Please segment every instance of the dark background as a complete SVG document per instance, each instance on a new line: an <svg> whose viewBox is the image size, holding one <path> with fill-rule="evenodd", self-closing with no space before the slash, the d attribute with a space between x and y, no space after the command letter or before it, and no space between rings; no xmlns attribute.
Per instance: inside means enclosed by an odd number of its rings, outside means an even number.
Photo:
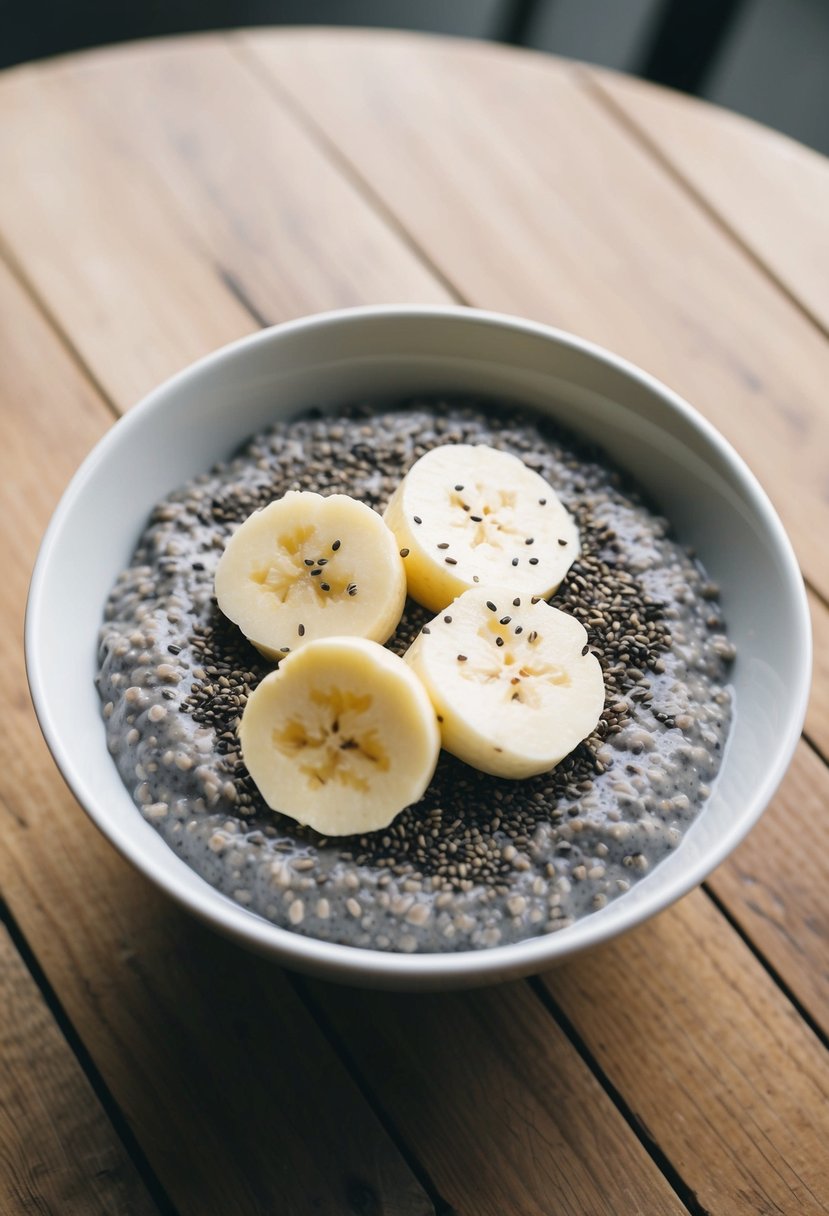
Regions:
<svg viewBox="0 0 829 1216"><path fill-rule="evenodd" d="M116 41L246 25L313 24L361 25L415 29L517 43L622 70L692 92L755 118L829 154L829 0L235 0L31 0L0 0L0 66Z"/></svg>

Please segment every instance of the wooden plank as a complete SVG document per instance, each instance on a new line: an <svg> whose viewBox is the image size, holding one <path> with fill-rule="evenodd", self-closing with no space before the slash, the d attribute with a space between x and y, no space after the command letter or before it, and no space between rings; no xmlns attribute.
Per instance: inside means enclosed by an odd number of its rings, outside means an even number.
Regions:
<svg viewBox="0 0 829 1216"><path fill-rule="evenodd" d="M0 699L0 805L4 820L0 875L3 894L63 1005L180 1214L256 1213L268 1210L333 1213L378 1209L406 1216L425 1216L433 1207L281 973L222 942L178 912L115 854L70 797L49 759L29 706L19 642L28 574L39 537L58 490L86 449L113 419L19 287L0 264L0 355L4 441L0 448L0 506L12 542L0 590L0 654L4 675Z"/></svg>
<svg viewBox="0 0 829 1216"><path fill-rule="evenodd" d="M712 875L707 885L727 907L744 932L829 1038L829 904L826 895L829 884L829 769L806 743L801 742L786 778L768 810L733 856Z"/></svg>
<svg viewBox="0 0 829 1216"><path fill-rule="evenodd" d="M267 321L284 320L323 308L373 301L443 302L448 296L405 244L366 207L357 190L320 153L263 87L216 38L175 41L161 50L151 44L75 57L47 67L35 65L6 73L0 84L0 156L15 187L0 195L0 231L17 262L108 395L124 408L178 368L217 346L256 328L246 302Z"/></svg>
<svg viewBox="0 0 829 1216"><path fill-rule="evenodd" d="M520 983L469 994L433 995L379 994L315 983L309 986L314 1000L333 1023L367 1083L425 1165L456 1216L545 1216L549 1213L573 1214L664 1213L685 1210L643 1148L625 1126L610 1100L527 985Z"/></svg>
<svg viewBox="0 0 829 1216"><path fill-rule="evenodd" d="M75 57L49 76L49 104L72 110L84 127L94 129L109 147L127 127L133 156L138 155L142 173L153 174L192 233L265 320L286 320L318 309L387 302L442 303L451 298L391 227L379 223L358 190L315 145L263 81L246 69L224 38L202 37L118 48L103 55Z"/></svg>
<svg viewBox="0 0 829 1216"><path fill-rule="evenodd" d="M108 1216L115 1211L147 1216L157 1210L72 1053L4 927L0 926L0 1160L0 1216L17 1216L24 1212L58 1212L63 1216Z"/></svg>
<svg viewBox="0 0 829 1216"><path fill-rule="evenodd" d="M829 503L824 492L829 415L823 406L829 373L829 348L814 327L636 139L597 103L577 76L549 59L500 48L394 35L252 32L240 42L339 154L344 155L470 303L518 312L562 326L609 346L659 376L689 399L729 437L769 490L814 584L829 595L824 537L829 531Z"/></svg>
<svg viewBox="0 0 829 1216"><path fill-rule="evenodd" d="M829 333L829 234L825 223L829 211L829 161L809 148L739 115L621 75L590 70L595 87L724 222L824 330Z"/></svg>
<svg viewBox="0 0 829 1216"><path fill-rule="evenodd" d="M702 892L695 892L673 909L611 946L545 975L542 982L576 1027L591 1053L695 1195L699 1209L711 1213L825 1213L829 1208L829 1056L793 1008L780 1000L780 992Z"/></svg>
<svg viewBox="0 0 829 1216"><path fill-rule="evenodd" d="M127 407L165 377L217 346L258 328L246 309L221 282L219 271L179 222L166 199L136 161L127 141L112 140L108 147L82 119L60 88L60 72L36 65L7 71L0 80L0 158L4 167L4 188L0 193L0 236L6 249L65 332L107 395Z"/></svg>
<svg viewBox="0 0 829 1216"><path fill-rule="evenodd" d="M815 595L809 594L809 600L813 631L814 658L813 663L813 681L805 728L806 732L822 753L825 759L829 762L829 607Z"/></svg>

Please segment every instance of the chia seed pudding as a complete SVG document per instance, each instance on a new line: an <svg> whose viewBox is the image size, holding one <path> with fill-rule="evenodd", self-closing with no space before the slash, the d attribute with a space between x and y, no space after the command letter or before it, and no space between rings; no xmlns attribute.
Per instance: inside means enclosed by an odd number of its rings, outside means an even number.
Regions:
<svg viewBox="0 0 829 1216"><path fill-rule="evenodd" d="M404 409L349 408L333 416L314 414L278 424L247 442L240 454L177 490L156 506L129 567L120 575L107 603L100 639L98 683L110 752L141 813L190 867L225 895L278 925L315 938L387 951L422 952L488 948L560 929L621 895L675 848L707 797L720 764L733 710L727 670L735 652L725 633L715 585L630 483L601 453L539 416L478 404L421 400ZM290 490L347 493L381 511L404 473L428 449L446 443L481 443L513 453L552 484L579 527L582 551L550 603L581 620L605 676L606 705L595 731L551 772L521 781L492 778L442 752L433 781L419 803L403 811L386 830L360 837L326 839L267 808L247 773L238 750L237 727L249 693L272 666L216 608L213 574L228 537L247 515ZM432 615L410 600L389 647L401 655Z"/></svg>

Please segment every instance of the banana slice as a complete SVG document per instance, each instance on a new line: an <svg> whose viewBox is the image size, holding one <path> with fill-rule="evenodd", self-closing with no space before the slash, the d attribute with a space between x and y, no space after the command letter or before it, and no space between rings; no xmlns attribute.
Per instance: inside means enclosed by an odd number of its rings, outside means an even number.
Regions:
<svg viewBox="0 0 829 1216"><path fill-rule="evenodd" d="M219 607L263 654L278 661L297 648L318 638L339 635L363 636L381 643L390 638L402 615L406 594L406 572L394 537L379 515L365 504L340 493L326 497L314 493L292 491L247 518L230 539L216 569L215 590Z"/></svg>
<svg viewBox="0 0 829 1216"><path fill-rule="evenodd" d="M466 590L476 585L509 585L521 593L549 597L557 588L580 551L577 527L550 485L515 456L483 445L446 445L430 450L411 467L392 497L383 516L401 548L408 550L406 569L409 595L433 611L439 611Z"/></svg>
<svg viewBox="0 0 829 1216"><path fill-rule="evenodd" d="M507 778L524 778L550 770L596 727L604 705L603 675L597 658L587 651L587 633L579 621L542 601L509 590L474 589L463 594L424 628L403 658L425 685L441 723L442 745L449 752L484 772Z"/></svg>
<svg viewBox="0 0 829 1216"><path fill-rule="evenodd" d="M276 670L265 677L248 699L239 728L242 757L266 804L327 836L361 834L387 827L398 812L420 799L434 773L440 748L440 736L433 707L420 681L400 658L373 641L344 637L315 640L285 659Z"/></svg>

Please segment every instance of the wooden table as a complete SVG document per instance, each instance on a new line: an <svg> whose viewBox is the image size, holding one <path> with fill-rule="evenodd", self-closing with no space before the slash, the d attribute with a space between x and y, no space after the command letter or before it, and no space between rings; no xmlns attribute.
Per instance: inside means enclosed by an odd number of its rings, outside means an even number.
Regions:
<svg viewBox="0 0 829 1216"><path fill-rule="evenodd" d="M246 33L137 45L11 70L0 77L0 391L2 395L2 785L0 1032L0 1213L353 1214L460 1214L797 1213L829 1210L829 772L829 341L829 167L817 155L731 115L632 81L534 54L408 35L291 31ZM816 681L805 736L771 809L734 857L677 907L607 948L526 983L456 996L377 995L301 980L247 956L187 918L123 863L70 798L43 745L27 697L19 636L28 576L41 531L69 475L104 430L154 384L206 351L263 325L336 305L399 301L463 301L562 325L633 359L688 397L732 440L774 497L810 582L817 646Z"/></svg>

